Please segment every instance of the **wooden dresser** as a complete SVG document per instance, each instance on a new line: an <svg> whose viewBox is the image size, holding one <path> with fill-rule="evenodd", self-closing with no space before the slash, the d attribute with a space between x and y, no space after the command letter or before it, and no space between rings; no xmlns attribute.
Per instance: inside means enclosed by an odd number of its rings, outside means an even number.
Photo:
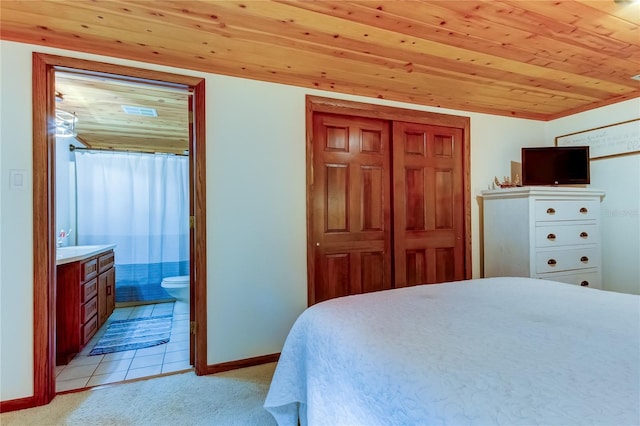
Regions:
<svg viewBox="0 0 640 426"><path fill-rule="evenodd" d="M600 204L605 192L587 188L531 186L529 187L509 188L482 192L483 201L484 277L513 276L540 278L602 289L602 277L600 227Z"/></svg>
<svg viewBox="0 0 640 426"><path fill-rule="evenodd" d="M56 365L65 365L85 346L114 310L115 304L115 282L114 251L109 248L104 250L96 249L88 252L86 256L79 255L71 259L80 258L67 263L57 265L56 323Z"/></svg>

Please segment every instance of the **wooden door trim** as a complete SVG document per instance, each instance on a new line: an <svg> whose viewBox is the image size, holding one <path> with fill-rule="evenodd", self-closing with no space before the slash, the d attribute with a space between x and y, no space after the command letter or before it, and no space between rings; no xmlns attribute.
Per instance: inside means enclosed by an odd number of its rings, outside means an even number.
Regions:
<svg viewBox="0 0 640 426"><path fill-rule="evenodd" d="M470 126L470 118L468 117L393 107L350 101L307 95L306 99L307 103L307 113L320 112L340 114L382 119L393 121L403 121L430 125L468 129Z"/></svg>
<svg viewBox="0 0 640 426"><path fill-rule="evenodd" d="M196 108L194 120L194 137L192 161L195 184L194 189L196 225L194 236L195 240L195 262L196 276L191 278L195 287L196 321L195 372L199 375L207 373L206 294L206 219L205 215L206 197L205 179L206 175L205 148L205 80L201 78L46 54L34 52L32 57L33 69L32 81L33 95L33 205L34 331L34 395L30 398L22 398L19 407L26 408L49 403L55 395L55 273L56 269L54 252L56 248L54 234L55 221L54 154L54 139L50 124L54 115L54 69L62 66L91 72L112 74L184 85L193 90Z"/></svg>
<svg viewBox="0 0 640 426"><path fill-rule="evenodd" d="M313 144L313 114L317 112L329 113L416 123L438 126L451 127L462 129L463 133L463 167L462 176L463 180L465 257L465 279L470 279L472 275L471 207L470 156L470 117L407 109L307 95L306 100L306 199L307 221L307 263L308 305L312 305L315 292L315 260L313 255L313 204Z"/></svg>

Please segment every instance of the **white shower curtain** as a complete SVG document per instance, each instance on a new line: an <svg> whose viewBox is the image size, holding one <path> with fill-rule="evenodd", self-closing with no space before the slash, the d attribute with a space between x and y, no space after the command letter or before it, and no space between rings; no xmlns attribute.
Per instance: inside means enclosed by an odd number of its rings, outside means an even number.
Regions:
<svg viewBox="0 0 640 426"><path fill-rule="evenodd" d="M145 287L152 286L158 289L162 278L168 276L188 274L189 248L188 204L189 200L188 181L188 157L171 155L94 151L75 151L77 180L77 236L79 245L116 244L116 300L129 290L140 295Z"/></svg>

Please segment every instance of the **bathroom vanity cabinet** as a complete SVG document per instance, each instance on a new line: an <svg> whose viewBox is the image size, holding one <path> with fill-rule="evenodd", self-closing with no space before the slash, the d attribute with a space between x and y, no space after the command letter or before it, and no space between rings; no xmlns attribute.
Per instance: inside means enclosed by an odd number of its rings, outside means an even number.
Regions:
<svg viewBox="0 0 640 426"><path fill-rule="evenodd" d="M61 263L58 255L57 275L56 314L56 365L65 365L85 346L103 324L115 308L115 256L111 245L103 250L94 246L89 246L93 248L84 254L77 255L65 263Z"/></svg>

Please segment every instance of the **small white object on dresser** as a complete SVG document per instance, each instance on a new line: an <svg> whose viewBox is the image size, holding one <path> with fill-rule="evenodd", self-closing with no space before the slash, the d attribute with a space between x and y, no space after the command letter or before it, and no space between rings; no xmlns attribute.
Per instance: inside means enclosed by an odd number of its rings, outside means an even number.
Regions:
<svg viewBox="0 0 640 426"><path fill-rule="evenodd" d="M514 276L539 278L602 289L601 241L600 236L600 204L605 192L596 189L576 187L526 186L483 191L484 277Z"/></svg>

